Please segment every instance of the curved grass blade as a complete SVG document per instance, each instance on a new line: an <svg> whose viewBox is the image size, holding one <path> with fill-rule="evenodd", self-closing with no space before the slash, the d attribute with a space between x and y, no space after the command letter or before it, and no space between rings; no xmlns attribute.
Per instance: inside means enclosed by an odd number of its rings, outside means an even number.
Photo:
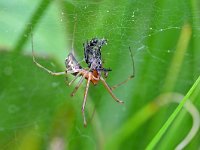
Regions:
<svg viewBox="0 0 200 150"><path fill-rule="evenodd" d="M177 115L178 115L180 111L183 107L187 99L189 99L189 98L191 95L195 90L200 83L200 75L198 78L190 89L186 95L182 100L180 103L169 118L168 119L166 122L159 131L149 144L146 148L146 150L150 150L153 149L160 140L169 127L172 123Z"/></svg>

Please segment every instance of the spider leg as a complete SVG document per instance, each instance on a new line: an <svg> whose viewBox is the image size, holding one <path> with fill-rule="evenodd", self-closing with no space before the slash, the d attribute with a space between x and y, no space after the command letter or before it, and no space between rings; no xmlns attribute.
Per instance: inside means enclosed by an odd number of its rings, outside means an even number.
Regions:
<svg viewBox="0 0 200 150"><path fill-rule="evenodd" d="M102 82L104 86L112 97L115 101L120 103L124 103L124 102L118 99L113 93L111 89L104 79L101 77L100 78L100 79Z"/></svg>
<svg viewBox="0 0 200 150"><path fill-rule="evenodd" d="M134 75L129 76L126 80L125 80L111 87L111 90L113 90L118 87L124 84L133 78L134 78Z"/></svg>
<svg viewBox="0 0 200 150"><path fill-rule="evenodd" d="M50 70L46 68L37 62L34 55L33 41L33 36L31 31L31 38L32 50L32 54L33 62L40 68L44 70L50 74L54 76L57 76L66 74L66 72L53 72Z"/></svg>
<svg viewBox="0 0 200 150"><path fill-rule="evenodd" d="M54 76L57 76L66 74L66 72L53 72L50 70L46 68L40 64L36 61L34 55L33 58L33 62L40 68L46 71L50 74Z"/></svg>
<svg viewBox="0 0 200 150"><path fill-rule="evenodd" d="M69 87L81 74L81 72L80 72L72 79L74 80L71 80L68 84Z"/></svg>
<svg viewBox="0 0 200 150"><path fill-rule="evenodd" d="M85 115L85 107L88 93L89 86L91 78L91 74L89 74L89 75L86 86L84 94L84 97L82 107L82 114L85 128L87 125L87 123Z"/></svg>
<svg viewBox="0 0 200 150"><path fill-rule="evenodd" d="M88 72L86 72L81 78L75 88L71 94L71 96L75 96L73 95L75 94L82 83L85 77Z"/></svg>
<svg viewBox="0 0 200 150"><path fill-rule="evenodd" d="M129 46L129 51L131 56L132 66L133 67L132 70L133 71L131 76L130 76L126 79L123 81L111 87L111 90L113 90L118 87L122 85L127 82L133 78L134 78L135 74L135 69L134 64L133 55L130 47Z"/></svg>

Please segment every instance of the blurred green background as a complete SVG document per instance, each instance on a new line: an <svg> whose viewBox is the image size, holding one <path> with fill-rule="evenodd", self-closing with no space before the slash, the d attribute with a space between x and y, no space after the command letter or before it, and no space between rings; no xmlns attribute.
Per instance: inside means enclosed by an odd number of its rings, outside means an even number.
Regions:
<svg viewBox="0 0 200 150"><path fill-rule="evenodd" d="M25 0L0 0L0 150L39 150L46 149L50 150L81 149L145 149L178 105L173 101L181 100L192 86L200 73L200 0L131 0L127 1L101 0L92 1L42 0L29 1ZM83 127L81 111L85 81L74 97L69 96L75 86L67 86L65 76L53 77L39 68L32 62L30 32L32 27L34 48L37 59L41 64L53 71L65 71L64 60L72 48L73 36L73 29L76 22L76 28L74 34L74 45L76 57L79 61L83 60L83 43L94 37L104 38L108 39L108 45L102 48L102 55L105 68L113 68L106 81L110 85L114 85L127 78L133 72L128 48L130 46L134 55L136 77L114 91L117 97L125 102L123 105L116 103L100 83L96 86L90 85L86 108L86 114L88 122L87 128ZM154 149L175 149L180 142L187 136L194 122L190 114L183 108L162 138L158 142ZM198 112L200 108L200 84L194 90L188 101L192 102L198 118ZM195 135L185 149L200 149L200 133L197 125ZM69 74L68 79L74 79Z"/></svg>

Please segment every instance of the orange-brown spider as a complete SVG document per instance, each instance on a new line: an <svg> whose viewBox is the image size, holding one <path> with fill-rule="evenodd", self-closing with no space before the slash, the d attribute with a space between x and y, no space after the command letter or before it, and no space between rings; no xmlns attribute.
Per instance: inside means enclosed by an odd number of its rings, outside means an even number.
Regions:
<svg viewBox="0 0 200 150"><path fill-rule="evenodd" d="M101 49L104 44L107 44L107 41L104 39L93 38L91 41L84 43L84 50L85 62L87 63L88 67L87 69L81 67L81 66L75 58L73 54L74 53L69 53L65 61L66 69L65 71L61 72L53 72L50 70L46 68L37 62L34 55L33 40L33 36L32 39L32 52L33 62L39 67L46 71L50 74L54 76L57 76L67 74L71 74L75 76L73 80L67 84L70 85L79 77L81 77L80 80L71 94L71 96L75 96L74 95L82 83L85 78L87 82L84 95L82 107L82 111L84 126L88 125L87 124L85 114L84 112L88 93L89 85L91 83L95 85L100 81L102 82L104 86L112 97L116 102L122 103L124 102L120 100L113 94L112 90L121 85L125 83L129 80L134 77L134 65L133 56L130 47L129 48L131 56L131 58L133 66L133 74L127 78L127 79L120 83L112 87L109 86L106 82L102 76L102 72L104 74L104 78L108 76L108 72L112 70L103 68L102 63L101 53Z"/></svg>

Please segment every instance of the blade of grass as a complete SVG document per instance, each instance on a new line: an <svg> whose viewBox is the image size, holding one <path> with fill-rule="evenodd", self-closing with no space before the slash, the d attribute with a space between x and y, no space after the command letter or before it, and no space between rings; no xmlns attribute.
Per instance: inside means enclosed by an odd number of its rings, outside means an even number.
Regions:
<svg viewBox="0 0 200 150"><path fill-rule="evenodd" d="M190 0L191 6L192 18L192 27L193 33L196 33L194 34L199 35L200 33L200 31L198 27L199 27L200 23L200 14L196 12L199 12L200 10L199 0ZM192 38L192 43L194 54L193 53L194 60L194 64L192 65L194 70L195 71L199 72L200 61L199 62L200 58L200 50L199 52L200 47L199 40L200 40L199 36L194 36L193 40ZM195 74L194 79L196 76Z"/></svg>
<svg viewBox="0 0 200 150"><path fill-rule="evenodd" d="M189 99L189 98L194 91L200 83L200 75L198 78L190 89L186 95L182 100L181 102L177 107L172 114L168 119L166 122L159 131L149 144L146 148L146 150L150 150L153 149L160 140L166 131L172 123L173 122L175 118L178 114L184 105L187 99Z"/></svg>
<svg viewBox="0 0 200 150"><path fill-rule="evenodd" d="M19 37L14 47L14 49L13 47L15 53L19 53L21 52L23 47L27 41L28 39L29 34L30 36L31 29L32 27L32 32L39 21L42 17L45 11L48 7L52 1L53 0L42 0L39 4L35 11L28 22L27 25L25 25L24 29Z"/></svg>
<svg viewBox="0 0 200 150"><path fill-rule="evenodd" d="M186 51L188 47L189 41L190 41L192 32L191 27L189 24L185 24L182 29L177 46L175 53L172 59L171 64L168 70L168 74L167 74L163 88L163 91L166 92L172 91L177 81L178 76L181 69Z"/></svg>

